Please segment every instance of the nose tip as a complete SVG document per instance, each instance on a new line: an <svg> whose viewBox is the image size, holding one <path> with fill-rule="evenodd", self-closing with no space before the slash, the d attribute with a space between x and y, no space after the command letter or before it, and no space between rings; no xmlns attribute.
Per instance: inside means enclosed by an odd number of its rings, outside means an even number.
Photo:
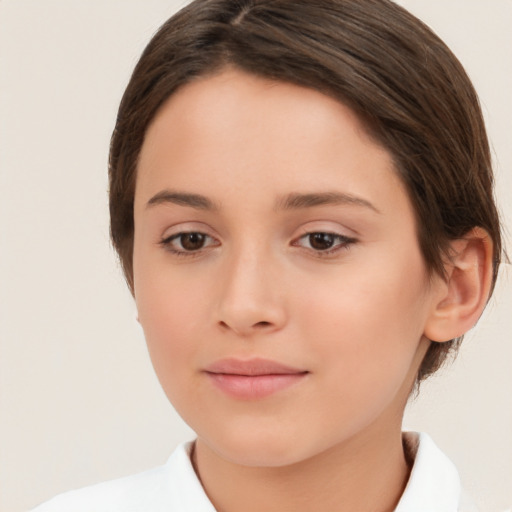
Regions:
<svg viewBox="0 0 512 512"><path fill-rule="evenodd" d="M261 307L255 307L254 303L251 305L238 302L236 307L230 307L225 304L221 311L219 322L220 327L226 331L231 331L240 336L246 337L258 333L268 333L280 329L284 323L284 315L278 309L277 305L274 305L269 302L265 302Z"/></svg>
<svg viewBox="0 0 512 512"><path fill-rule="evenodd" d="M259 333L268 333L281 329L286 322L286 314L282 289L277 283L268 264L263 266L261 261L251 260L250 264L247 259L243 262L230 267L229 272L222 281L217 321L219 326L225 331L231 331L240 336L248 336Z"/></svg>

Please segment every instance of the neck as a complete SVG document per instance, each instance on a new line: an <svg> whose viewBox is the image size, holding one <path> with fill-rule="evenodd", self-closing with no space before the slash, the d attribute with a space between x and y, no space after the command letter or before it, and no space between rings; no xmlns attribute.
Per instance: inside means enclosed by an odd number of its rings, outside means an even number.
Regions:
<svg viewBox="0 0 512 512"><path fill-rule="evenodd" d="M237 465L220 457L199 439L196 443L194 458L195 466L207 494L218 512L254 512L264 510L268 512L307 512L319 510L342 512L390 512L394 510L404 490L410 471L404 453L399 425L385 430L376 423L356 436L309 459L285 467L250 467Z"/></svg>

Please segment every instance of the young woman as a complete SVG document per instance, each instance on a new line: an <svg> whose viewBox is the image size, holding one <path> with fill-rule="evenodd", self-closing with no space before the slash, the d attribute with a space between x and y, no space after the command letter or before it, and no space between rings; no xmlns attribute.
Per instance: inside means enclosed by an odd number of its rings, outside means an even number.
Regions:
<svg viewBox="0 0 512 512"><path fill-rule="evenodd" d="M121 102L110 154L110 205L112 238L136 304L156 373L171 403L197 434L197 440L177 448L166 465L152 471L65 494L40 507L38 511L311 511L315 510L372 512L469 511L474 509L461 488L456 470L426 434L402 433L401 422L408 396L423 379L435 372L481 315L495 283L501 254L500 227L493 196L489 148L477 97L465 71L447 47L421 22L389 0L196 0L166 22L144 51Z"/></svg>

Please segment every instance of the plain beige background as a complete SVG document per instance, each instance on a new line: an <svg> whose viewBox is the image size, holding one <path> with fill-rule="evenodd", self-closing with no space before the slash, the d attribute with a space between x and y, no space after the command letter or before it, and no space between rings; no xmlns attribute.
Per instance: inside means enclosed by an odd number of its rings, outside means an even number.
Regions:
<svg viewBox="0 0 512 512"><path fill-rule="evenodd" d="M157 0L0 0L0 457L0 511L19 512L68 489L140 471L164 462L176 444L194 436L170 408L153 374L140 329L135 320L135 310L108 242L106 165L109 139L121 94L139 54L156 28L186 1ZM511 272L508 264L508 281L502 276L495 297L476 330L468 336L457 362L425 386L420 397L407 412L406 428L428 431L457 464L465 483L485 511L499 512L512 506L512 313ZM404 5L433 27L455 51L473 79L480 94L495 154L499 201L507 226L512 227L512 31L512 0L400 0Z"/></svg>

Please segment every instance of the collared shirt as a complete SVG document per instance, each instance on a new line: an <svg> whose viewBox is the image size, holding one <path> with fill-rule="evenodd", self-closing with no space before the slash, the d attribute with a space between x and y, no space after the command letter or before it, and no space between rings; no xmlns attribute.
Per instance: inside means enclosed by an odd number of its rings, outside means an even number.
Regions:
<svg viewBox="0 0 512 512"><path fill-rule="evenodd" d="M457 469L448 457L438 448L430 437L424 433L407 432L403 434L404 447L409 458L415 461L405 490L394 512L479 512L462 488Z"/></svg>
<svg viewBox="0 0 512 512"><path fill-rule="evenodd" d="M62 494L36 508L31 512L207 512L216 512L206 494L194 470L190 460L191 441L178 446L164 466L135 475L99 484ZM463 494L457 470L453 464L437 447L427 434L404 433L404 446L408 455L414 462L408 483L395 512L476 512L475 508Z"/></svg>

